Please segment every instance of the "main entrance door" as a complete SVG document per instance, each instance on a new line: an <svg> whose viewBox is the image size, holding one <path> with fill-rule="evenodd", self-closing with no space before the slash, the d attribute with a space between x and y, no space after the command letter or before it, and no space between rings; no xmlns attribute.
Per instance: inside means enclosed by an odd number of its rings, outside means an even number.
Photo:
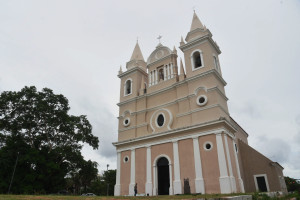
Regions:
<svg viewBox="0 0 300 200"><path fill-rule="evenodd" d="M170 180L169 173L169 162L165 157L161 157L157 162L157 166L158 184L158 195L169 195Z"/></svg>

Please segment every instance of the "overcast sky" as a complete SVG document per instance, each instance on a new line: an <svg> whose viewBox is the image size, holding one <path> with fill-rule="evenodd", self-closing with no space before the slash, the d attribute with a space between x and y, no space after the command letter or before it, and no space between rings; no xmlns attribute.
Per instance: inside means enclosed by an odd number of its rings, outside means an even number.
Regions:
<svg viewBox="0 0 300 200"><path fill-rule="evenodd" d="M300 0L250 0L246 1L186 0L153 0L149 1L131 0L124 1L84 0L29 0L25 1L1 0L0 5L0 92L10 90L18 91L25 86L35 85L39 90L45 87L51 88L57 94L62 94L69 99L72 114L78 115L85 114L93 126L93 134L100 138L100 149L96 151L84 146L83 155L87 158L98 162L100 171L106 169L106 163L112 168L116 168L116 152L111 143L117 141L117 123L120 79L116 76L121 64L125 70L125 64L129 61L138 36L139 44L146 60L158 43L157 36L162 35L162 43L170 48L177 47L179 57L183 57L178 47L181 36L185 37L190 28L194 8L199 18L212 33L222 52L219 58L224 78L227 82L226 91L230 114L249 134L249 144L262 153L283 166L285 175L300 179L300 67L299 63L300 51Z"/></svg>

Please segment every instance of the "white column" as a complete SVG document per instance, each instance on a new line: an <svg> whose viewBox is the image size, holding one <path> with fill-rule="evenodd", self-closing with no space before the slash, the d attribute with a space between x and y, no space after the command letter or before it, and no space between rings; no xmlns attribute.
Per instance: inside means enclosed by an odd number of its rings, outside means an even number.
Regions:
<svg viewBox="0 0 300 200"><path fill-rule="evenodd" d="M173 180L172 182L173 178L172 173L173 175L172 170L172 165L169 161L169 172L170 184L169 191L169 195L173 195L174 194L173 191L174 193L173 188Z"/></svg>
<svg viewBox="0 0 300 200"><path fill-rule="evenodd" d="M196 173L195 182L195 187L196 193L198 193L205 194L205 190L203 177L202 172L202 166L200 153L199 146L198 137L194 137L193 140L194 155L195 169L195 175Z"/></svg>
<svg viewBox="0 0 300 200"><path fill-rule="evenodd" d="M229 170L229 174L231 182L231 183L232 192L237 192L236 187L235 177L233 175L232 165L231 160L230 153L229 149L228 144L227 134L224 134L225 142L225 147L227 159L228 166Z"/></svg>
<svg viewBox="0 0 300 200"><path fill-rule="evenodd" d="M163 67L164 71L164 80L167 80L167 74L166 65Z"/></svg>
<svg viewBox="0 0 300 200"><path fill-rule="evenodd" d="M157 192L157 169L156 164L153 164L153 195L158 195Z"/></svg>
<svg viewBox="0 0 300 200"><path fill-rule="evenodd" d="M178 145L178 141L173 141L173 147L174 163L174 183L173 181L174 189L174 194L182 194L182 190L180 176L180 167L179 158Z"/></svg>
<svg viewBox="0 0 300 200"><path fill-rule="evenodd" d="M154 75L154 71L151 72L152 80L152 85L155 85Z"/></svg>
<svg viewBox="0 0 300 200"><path fill-rule="evenodd" d="M218 157L218 162L219 166L220 174L219 180L220 184L221 193L230 193L232 192L231 187L231 182L227 172L226 158L225 157L224 148L223 144L222 137L221 133L218 133L216 136L217 149Z"/></svg>
<svg viewBox="0 0 300 200"><path fill-rule="evenodd" d="M171 78L173 78L173 64L171 62L171 67L170 65L171 71Z"/></svg>
<svg viewBox="0 0 300 200"><path fill-rule="evenodd" d="M149 72L148 76L149 84L149 88L151 85L151 72Z"/></svg>
<svg viewBox="0 0 300 200"><path fill-rule="evenodd" d="M240 189L242 191L239 191L243 193L245 192L242 178L241 177L239 165L238 159L237 152L235 148L235 144L233 141L233 146L235 158L236 166L238 177Z"/></svg>
<svg viewBox="0 0 300 200"><path fill-rule="evenodd" d="M167 67L168 73L168 78L169 80L171 76L170 69L170 65L168 63Z"/></svg>
<svg viewBox="0 0 300 200"><path fill-rule="evenodd" d="M116 183L114 189L114 196L120 196L120 181L121 165L121 152L118 152L117 155L117 168L116 179Z"/></svg>
<svg viewBox="0 0 300 200"><path fill-rule="evenodd" d="M155 71L155 84L159 83L158 82L158 73L156 69Z"/></svg>
<svg viewBox="0 0 300 200"><path fill-rule="evenodd" d="M130 174L130 178L129 191L129 195L132 196L134 195L135 178L135 149L132 149L131 152L131 159Z"/></svg>
<svg viewBox="0 0 300 200"><path fill-rule="evenodd" d="M152 184L151 167L151 146L147 147L146 168L146 182L145 186L146 196L148 193L151 197L152 195Z"/></svg>

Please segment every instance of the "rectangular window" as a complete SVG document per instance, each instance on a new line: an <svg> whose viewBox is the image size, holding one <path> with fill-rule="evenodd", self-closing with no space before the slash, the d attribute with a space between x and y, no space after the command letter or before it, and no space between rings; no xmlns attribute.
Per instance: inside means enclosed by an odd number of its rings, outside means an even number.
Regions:
<svg viewBox="0 0 300 200"><path fill-rule="evenodd" d="M266 174L261 174L257 175L254 175L254 179L256 188L256 191L263 192L267 192L269 191L269 187L268 183L267 176Z"/></svg>

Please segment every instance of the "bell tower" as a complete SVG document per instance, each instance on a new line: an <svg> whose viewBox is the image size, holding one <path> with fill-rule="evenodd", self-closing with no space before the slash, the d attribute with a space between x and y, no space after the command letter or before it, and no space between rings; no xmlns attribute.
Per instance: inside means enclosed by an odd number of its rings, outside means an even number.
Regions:
<svg viewBox="0 0 300 200"><path fill-rule="evenodd" d="M136 130L130 128L136 126L136 116L132 114L136 111L136 99L139 95L143 95L146 91L146 84L148 80L146 64L139 45L137 42L134 48L130 61L126 63L126 71L123 72L121 66L118 76L121 80L120 87L120 92L119 113L119 130L123 130L126 131L126 134L119 134L119 141L123 136L127 138L132 138L136 137Z"/></svg>
<svg viewBox="0 0 300 200"><path fill-rule="evenodd" d="M181 40L179 48L183 51L185 60L186 70L186 77L188 78L200 73L207 72L208 70L215 69L221 76L221 72L219 64L218 56L221 52L218 45L213 41L211 32L201 22L195 12L194 13L190 30L187 34L185 41Z"/></svg>

